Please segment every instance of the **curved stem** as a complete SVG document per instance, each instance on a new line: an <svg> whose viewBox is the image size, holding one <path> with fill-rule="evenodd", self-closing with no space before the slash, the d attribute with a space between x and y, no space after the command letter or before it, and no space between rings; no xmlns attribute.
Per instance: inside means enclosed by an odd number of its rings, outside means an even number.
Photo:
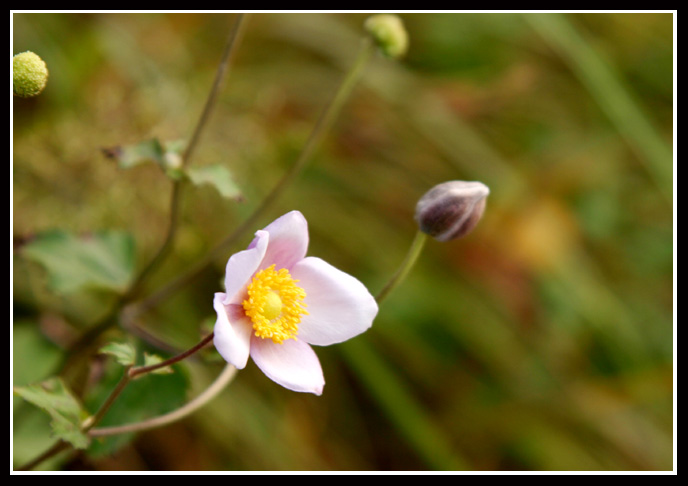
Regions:
<svg viewBox="0 0 688 486"><path fill-rule="evenodd" d="M146 430L166 425L179 420L191 414L217 396L231 381L235 375L237 370L234 366L228 364L212 384L194 399L182 407L167 414L136 423L119 426L96 428L89 431L89 436L94 437L99 437Z"/></svg>
<svg viewBox="0 0 688 486"><path fill-rule="evenodd" d="M427 235L420 231L418 231L405 257L397 271L393 276L378 294L376 297L378 304L386 298L388 294L398 286L406 277L417 260L427 240Z"/></svg>
<svg viewBox="0 0 688 486"><path fill-rule="evenodd" d="M98 435L90 432L104 417L112 405L129 383L133 379L139 376L176 363L192 355L208 344L214 338L214 333L210 333L197 344L191 348L173 357L154 365L135 367L127 367L122 378L96 413L84 421L81 425L81 431L90 435ZM227 368L232 368L232 373L226 370L210 387L195 399L180 409L164 416L151 419L155 424L163 425L189 414L215 396L229 382L235 371L233 367L228 364ZM70 443L60 440L39 456L23 466L18 470L30 470L49 458L66 449L71 447ZM168 422L158 422L158 420L165 418Z"/></svg>
<svg viewBox="0 0 688 486"><path fill-rule="evenodd" d="M197 344L191 348L173 357L153 365L135 367L131 366L127 367L123 377L96 413L82 424L82 431L86 432L94 427L101 421L111 406L131 380L137 377L174 364L179 362L197 352L209 343L214 338L214 333L210 333Z"/></svg>
<svg viewBox="0 0 688 486"><path fill-rule="evenodd" d="M351 93L359 78L365 65L374 51L374 44L367 38L362 41L362 45L355 61L342 80L330 102L323 109L298 158L295 162L251 215L238 226L235 230L183 275L147 298L138 307L143 310L152 308L194 279L229 247L235 244L246 232L255 227L257 222L287 188L306 165L336 118L343 104Z"/></svg>

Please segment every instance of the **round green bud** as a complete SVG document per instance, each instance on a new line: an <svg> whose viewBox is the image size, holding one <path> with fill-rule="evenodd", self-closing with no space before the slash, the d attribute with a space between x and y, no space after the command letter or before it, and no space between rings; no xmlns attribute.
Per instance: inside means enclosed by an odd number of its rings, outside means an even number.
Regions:
<svg viewBox="0 0 688 486"><path fill-rule="evenodd" d="M447 241L465 236L473 230L481 218L485 208L486 198L489 193L489 188L481 182L451 181L435 185L417 202L415 217L421 231L440 241Z"/></svg>
<svg viewBox="0 0 688 486"><path fill-rule="evenodd" d="M401 18L393 14L377 14L365 19L364 27L371 35L382 52L387 56L391 58L400 58L407 52L409 42L408 35Z"/></svg>
<svg viewBox="0 0 688 486"><path fill-rule="evenodd" d="M28 51L13 56L13 89L14 95L21 97L32 97L37 95L45 88L48 78L48 70L46 64L39 56L32 52Z"/></svg>

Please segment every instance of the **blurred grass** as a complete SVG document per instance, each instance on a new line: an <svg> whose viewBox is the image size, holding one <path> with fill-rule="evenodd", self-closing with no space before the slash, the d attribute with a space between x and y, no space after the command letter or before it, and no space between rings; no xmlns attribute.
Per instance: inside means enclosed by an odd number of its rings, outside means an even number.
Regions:
<svg viewBox="0 0 688 486"><path fill-rule="evenodd" d="M300 209L309 220L312 253L360 278L375 294L394 271L416 232L412 218L415 202L430 186L448 179L483 180L492 190L483 222L467 239L445 244L430 242L408 281L386 300L372 330L348 344L318 349L327 382L322 398L282 390L250 365L217 400L180 425L145 434L112 456L78 460L50 467L109 469L331 470L671 470L673 465L673 217L671 205L673 112L673 15L644 13L543 15L493 14L404 14L412 45L403 63L375 58L313 161L264 222L289 210ZM171 141L188 136L203 106L232 14L31 14L14 14L13 51L33 50L42 56L51 70L47 89L37 99L13 101L13 236L17 242L54 227L83 233L104 229L128 230L136 237L140 263L148 260L164 235L170 185L153 166L120 171L99 152L102 147L136 142L152 136ZM184 224L173 256L149 286L151 291L179 274L239 223L295 159L317 116L356 53L364 14L255 14L221 99L197 153L196 164L226 162L247 197L240 205L201 188L190 190L184 205ZM14 370L48 368L62 336L93 323L104 310L101 295L58 297L47 292L41 271L14 254ZM220 261L197 282L146 319L146 328L179 347L195 343L201 322L213 317L211 294L219 288L225 261ZM15 461L28 460L39 437L32 414L15 410ZM189 363L195 391L214 377L215 367Z"/></svg>

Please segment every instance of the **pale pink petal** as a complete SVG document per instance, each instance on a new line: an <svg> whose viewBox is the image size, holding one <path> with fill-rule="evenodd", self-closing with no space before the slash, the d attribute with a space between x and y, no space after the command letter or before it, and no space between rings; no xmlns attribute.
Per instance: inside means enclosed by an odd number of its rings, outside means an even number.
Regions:
<svg viewBox="0 0 688 486"><path fill-rule="evenodd" d="M305 217L298 211L292 211L271 222L263 231L269 232L269 244L263 260L260 265L261 269L269 266L275 264L277 270L284 268L289 269L297 262L306 256L309 240L307 223Z"/></svg>
<svg viewBox="0 0 688 486"><path fill-rule="evenodd" d="M245 286L249 283L251 278L258 268L265 255L267 249L269 245L269 234L264 231L257 231L254 239L247 249L236 253L230 257L226 265L225 284L225 304L239 304L244 300Z"/></svg>
<svg viewBox="0 0 688 486"><path fill-rule="evenodd" d="M295 264L290 271L293 278L300 282L296 283L305 290L308 315L303 315L299 326L298 339L314 345L328 345L345 341L369 329L378 311L377 302L361 282L352 276L336 268L319 258L308 257Z"/></svg>
<svg viewBox="0 0 688 486"><path fill-rule="evenodd" d="M231 304L226 306L223 302L225 298L225 293L216 293L213 304L217 315L217 319L214 328L214 345L222 357L238 369L243 369L246 365L249 356L250 342L252 331L252 325L250 319L245 315L241 306Z"/></svg>
<svg viewBox="0 0 688 486"><path fill-rule="evenodd" d="M289 339L280 344L276 344L270 339L264 339L254 336L251 340L251 357L258 367L272 380L288 389L299 392L307 392L319 395L323 392L324 378L319 361L315 353L309 345L303 341Z"/></svg>

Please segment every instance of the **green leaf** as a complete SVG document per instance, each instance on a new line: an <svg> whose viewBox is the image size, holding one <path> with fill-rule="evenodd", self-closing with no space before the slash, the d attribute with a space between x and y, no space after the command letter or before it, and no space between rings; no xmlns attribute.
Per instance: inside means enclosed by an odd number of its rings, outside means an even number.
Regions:
<svg viewBox="0 0 688 486"><path fill-rule="evenodd" d="M127 343L109 343L100 349L100 353L113 355L118 363L124 366L131 366L135 364L136 356L136 352L133 346Z"/></svg>
<svg viewBox="0 0 688 486"><path fill-rule="evenodd" d="M59 377L53 378L41 383L24 387L14 387L14 393L47 412L52 417L51 426L55 436L71 443L75 448L82 449L88 447L89 439L81 430L81 421L86 418L87 414Z"/></svg>
<svg viewBox="0 0 688 486"><path fill-rule="evenodd" d="M118 146L111 148L104 149L103 153L109 158L115 159L120 167L124 169L128 169L146 163L153 162L163 167L165 158L164 157L165 152L162 145L156 137L151 139L142 141L138 143L130 145Z"/></svg>
<svg viewBox="0 0 688 486"><path fill-rule="evenodd" d="M162 357L154 354L144 353L144 366L156 365L164 361ZM150 373L158 374L168 374L174 372L171 366L165 366L155 370Z"/></svg>
<svg viewBox="0 0 688 486"><path fill-rule="evenodd" d="M152 138L134 144L114 147L103 149L104 156L117 161L120 168L127 169L132 168L147 163L154 163L163 169L167 176L173 179L179 179L184 174L181 172L183 153L186 147L186 140L175 140L162 143L156 138Z"/></svg>
<svg viewBox="0 0 688 486"><path fill-rule="evenodd" d="M238 200L243 198L241 191L234 181L230 171L225 166L218 164L213 164L205 166L188 168L187 173L188 178L196 185L209 184L213 186L224 198Z"/></svg>
<svg viewBox="0 0 688 486"><path fill-rule="evenodd" d="M124 292L133 277L135 255L133 238L129 234L113 231L104 232L82 237L62 231L50 231L39 236L24 247L22 251L26 257L42 265L47 271L51 287L57 292L70 293L86 288L97 288L118 292Z"/></svg>
<svg viewBox="0 0 688 486"><path fill-rule="evenodd" d="M51 418L42 410L23 400L19 396L15 396L17 404L13 404L12 441L12 458L15 469L36 458L38 451L45 451L55 444L55 438L51 430ZM33 470L52 471L59 470L61 464L65 459L65 455L56 455L39 464Z"/></svg>
<svg viewBox="0 0 688 486"><path fill-rule="evenodd" d="M28 385L39 381L52 374L63 358L64 352L41 332L38 323L29 320L17 319L13 321L12 348L12 380L14 385L19 386Z"/></svg>

